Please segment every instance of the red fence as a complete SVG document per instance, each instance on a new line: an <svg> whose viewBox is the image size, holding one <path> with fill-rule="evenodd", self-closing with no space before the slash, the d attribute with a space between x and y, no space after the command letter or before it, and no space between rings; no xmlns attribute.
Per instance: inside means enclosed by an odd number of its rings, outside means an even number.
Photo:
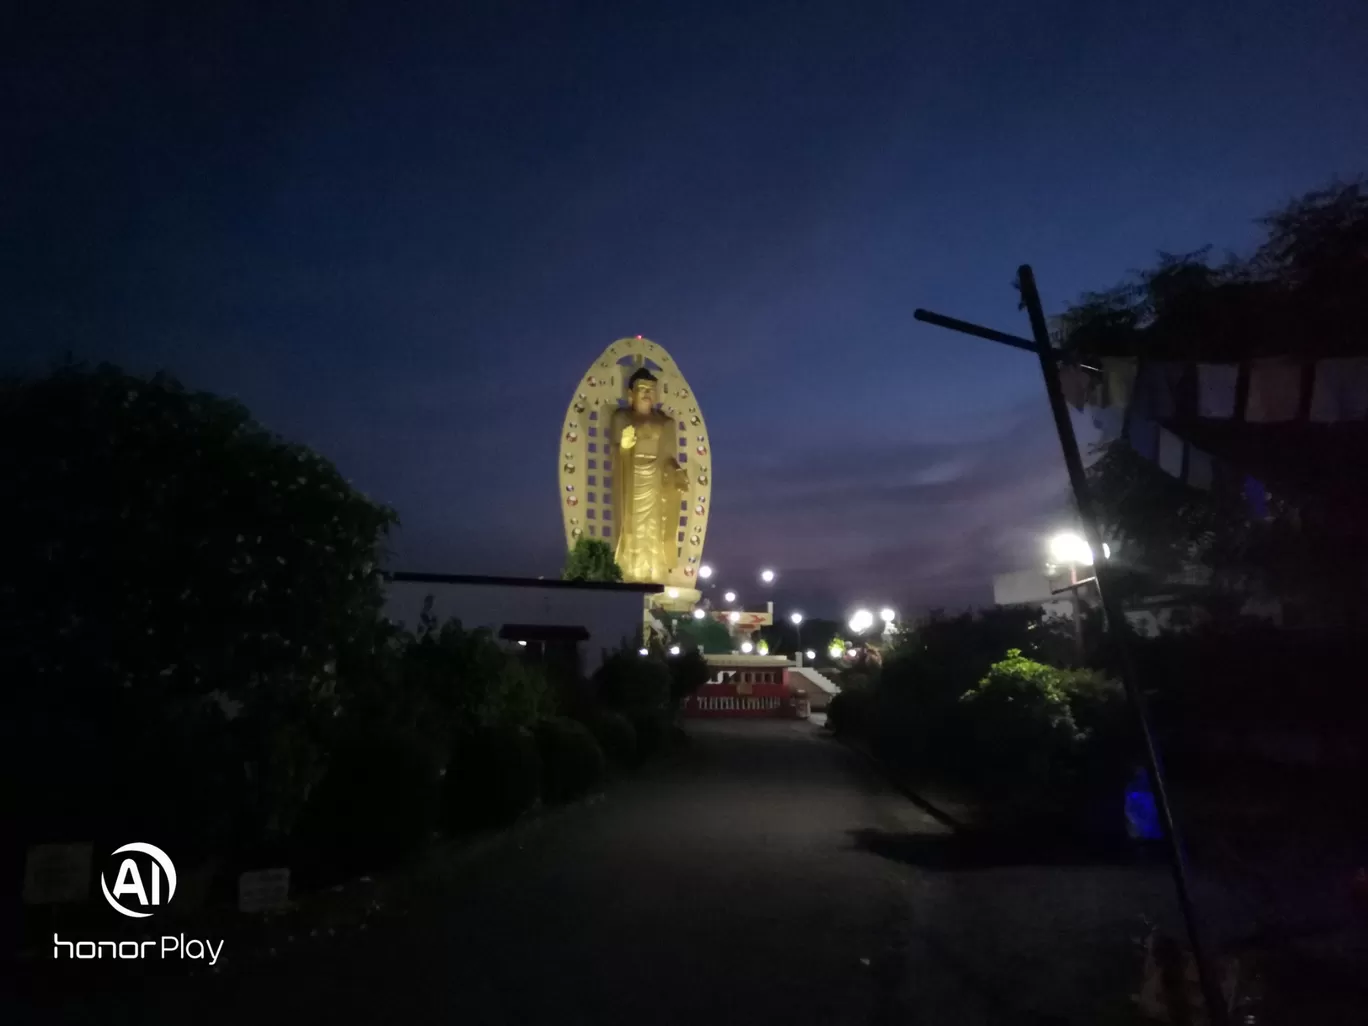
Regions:
<svg viewBox="0 0 1368 1026"><path fill-rule="evenodd" d="M740 684L728 682L706 684L695 694L686 699L683 711L685 716L700 717L798 718L799 714L795 693L786 683L772 683Z"/></svg>

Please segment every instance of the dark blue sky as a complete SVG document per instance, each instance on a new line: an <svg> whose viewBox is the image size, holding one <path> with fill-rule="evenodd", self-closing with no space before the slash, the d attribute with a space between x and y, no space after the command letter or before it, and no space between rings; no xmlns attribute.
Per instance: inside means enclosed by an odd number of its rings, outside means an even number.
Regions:
<svg viewBox="0 0 1368 1026"><path fill-rule="evenodd" d="M1063 516L1064 475L1032 358L913 322L919 304L1025 333L1010 284L1017 263L1033 263L1050 309L1150 262L1156 250L1248 246L1256 216L1309 188L1368 169L1368 9L1360 0L1223 3L774 3L494 4L164 4L40 5L0 27L2 281L0 338L7 367L39 372L64 351L145 371L165 366L191 385L240 396L269 427L319 448L365 491L400 510L396 565L426 571L555 574L560 560L556 433L578 375L610 340L641 333L665 345L689 376L709 421L717 465L708 557L732 581L767 563L782 571L780 601L838 613L856 601L897 603L907 610L989 601L991 573L1031 564L1042 532Z"/></svg>

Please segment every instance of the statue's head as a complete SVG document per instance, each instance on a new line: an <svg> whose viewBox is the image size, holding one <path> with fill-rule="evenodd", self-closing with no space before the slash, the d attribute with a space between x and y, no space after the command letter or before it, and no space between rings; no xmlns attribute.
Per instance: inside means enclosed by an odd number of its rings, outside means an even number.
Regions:
<svg viewBox="0 0 1368 1026"><path fill-rule="evenodd" d="M628 381L629 407L638 414L646 414L652 411L657 401L656 391L657 379L650 371L643 367L635 371Z"/></svg>

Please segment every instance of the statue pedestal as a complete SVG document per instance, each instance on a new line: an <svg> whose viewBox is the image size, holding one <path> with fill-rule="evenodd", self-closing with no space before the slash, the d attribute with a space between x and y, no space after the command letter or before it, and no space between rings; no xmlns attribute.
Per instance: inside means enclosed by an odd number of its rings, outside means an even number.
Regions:
<svg viewBox="0 0 1368 1026"><path fill-rule="evenodd" d="M677 588L670 585L665 592L645 596L647 608L657 607L662 608L670 612L683 613L689 612L697 605L701 598L701 593L696 589Z"/></svg>

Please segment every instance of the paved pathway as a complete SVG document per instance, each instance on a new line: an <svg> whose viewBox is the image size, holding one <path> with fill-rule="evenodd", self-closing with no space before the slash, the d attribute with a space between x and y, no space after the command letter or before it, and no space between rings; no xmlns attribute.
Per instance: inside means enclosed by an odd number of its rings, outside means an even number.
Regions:
<svg viewBox="0 0 1368 1026"><path fill-rule="evenodd" d="M144 990L101 1004L100 1022L374 1023L639 1024L1013 1024L1126 1022L1126 995L1138 986L1139 965L1131 944L1140 914L1171 916L1163 868L1077 864L1001 865L990 855L970 854L941 826L884 784L860 758L807 722L696 721L689 748L641 777L615 784L603 800L566 813L471 865L464 885L423 912L305 955L280 960L247 979L210 979Z"/></svg>

